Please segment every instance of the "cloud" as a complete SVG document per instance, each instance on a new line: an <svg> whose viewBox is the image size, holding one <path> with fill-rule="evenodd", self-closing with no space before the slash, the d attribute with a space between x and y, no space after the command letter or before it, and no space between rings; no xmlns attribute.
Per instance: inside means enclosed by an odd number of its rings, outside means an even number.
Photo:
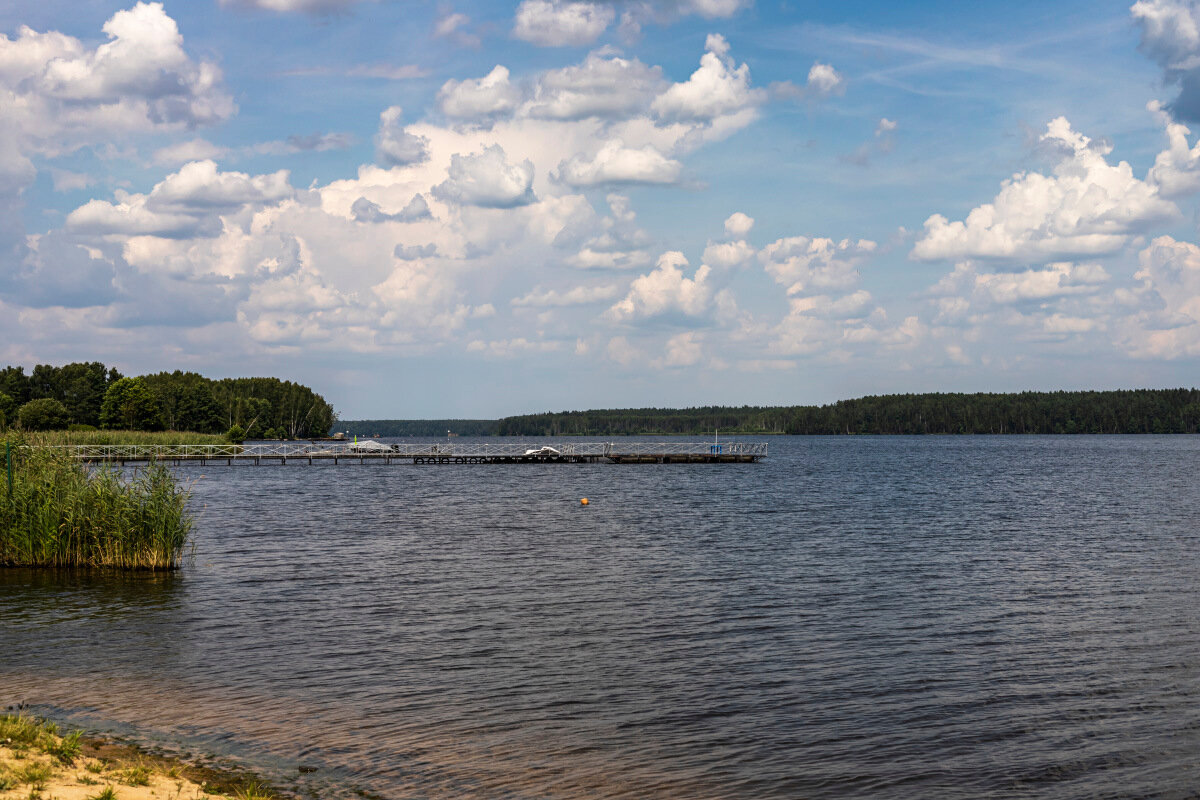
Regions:
<svg viewBox="0 0 1200 800"><path fill-rule="evenodd" d="M613 215L601 221L602 232L585 240L578 251L567 262L572 266L583 269L610 269L617 270L638 269L648 266L652 260L649 250L650 238L645 231L639 228L628 197L613 192L605 197Z"/></svg>
<svg viewBox="0 0 1200 800"><path fill-rule="evenodd" d="M437 255L437 248L435 244L417 245L412 245L406 246L401 244L397 244L393 251L394 256L399 259L409 261L432 258Z"/></svg>
<svg viewBox="0 0 1200 800"><path fill-rule="evenodd" d="M666 343L666 352L660 364L667 367L685 367L694 365L700 362L703 356L703 335L693 330L671 336Z"/></svg>
<svg viewBox="0 0 1200 800"><path fill-rule="evenodd" d="M289 183L289 173L286 169L267 175L251 176L245 173L219 171L215 162L207 160L188 163L156 185L147 197L146 205L152 209L210 212L229 212L249 204L273 204L292 197L295 192Z"/></svg>
<svg viewBox="0 0 1200 800"><path fill-rule="evenodd" d="M581 64L544 72L539 78L526 112L530 117L560 120L578 120L590 117L611 118L627 118L647 111L653 99L666 88L661 68L648 66L636 59L629 59L592 51Z"/></svg>
<svg viewBox="0 0 1200 800"><path fill-rule="evenodd" d="M421 163L427 160L429 156L428 150L429 142L427 138L406 132L401 124L402 110L401 106L392 106L381 112L379 129L375 139L376 161L384 167L404 166Z"/></svg>
<svg viewBox="0 0 1200 800"><path fill-rule="evenodd" d="M787 295L810 294L850 288L859 280L857 265L876 250L876 243L869 240L853 241L846 239L837 242L828 238L798 236L779 239L763 248L758 256L765 269L779 284L787 286Z"/></svg>
<svg viewBox="0 0 1200 800"><path fill-rule="evenodd" d="M0 73L4 88L11 93L7 124L19 127L40 152L54 153L114 132L169 127L192 128L228 119L236 110L231 98L221 89L221 73L214 63L193 61L183 49L183 39L174 20L165 14L161 3L138 3L130 9L116 12L102 27L109 41L89 51L76 39L57 33L40 34L24 26L14 41L0 35L0 59L6 66Z"/></svg>
<svg viewBox="0 0 1200 800"><path fill-rule="evenodd" d="M66 192L77 191L88 188L96 183L95 179L84 173L77 173L62 169L50 168L54 192Z"/></svg>
<svg viewBox="0 0 1200 800"><path fill-rule="evenodd" d="M678 181L683 166L680 162L667 158L650 146L635 149L627 147L619 139L606 142L590 160L578 155L560 164L556 174L557 179L572 187L588 187L604 184L670 184Z"/></svg>
<svg viewBox="0 0 1200 800"><path fill-rule="evenodd" d="M27 246L22 223L23 195L37 176L32 157L57 157L91 144L106 144L132 133L189 129L222 121L233 115L236 107L221 85L221 73L213 62L192 60L185 51L178 27L158 3L138 3L130 9L116 12L102 27L108 41L92 49L76 38L54 31L41 33L22 26L13 40L0 33L0 192L0 264L22 259Z"/></svg>
<svg viewBox="0 0 1200 800"><path fill-rule="evenodd" d="M1105 160L1112 148L1073 131L1065 117L1051 121L1039 142L1059 148L1063 155L1050 176L1034 173L1019 173L1003 183L1001 191L992 202L975 208L964 221L951 222L937 213L926 220L924 234L911 251L914 259L967 258L1005 258L1029 260L1090 256L1114 252L1124 247L1132 235L1160 222L1178 217L1176 205L1160 196L1157 186L1136 179L1128 162L1111 165Z"/></svg>
<svg viewBox="0 0 1200 800"><path fill-rule="evenodd" d="M1059 298L1095 293L1100 286L1109 281L1109 275L1101 265L1093 263L1078 264L1069 262L1060 262L1016 272L988 272L978 270L974 264L967 262L956 265L953 272L942 278L930 293L941 298L965 299L966 303L939 303L940 308L965 312L969 308L1028 303L1039 304Z"/></svg>
<svg viewBox="0 0 1200 800"><path fill-rule="evenodd" d="M212 160L188 163L155 186L148 195L118 193L116 203L92 200L71 212L66 219L66 228L72 232L98 235L151 236L174 238L217 235L223 228L218 215L232 213L250 205L275 204L294 195L287 171L255 176L234 172L220 172Z"/></svg>
<svg viewBox="0 0 1200 800"><path fill-rule="evenodd" d="M288 155L303 152L321 152L346 149L352 146L355 142L354 136L348 133L333 132L329 133L317 133L306 135L292 135L283 140L264 142L251 146L250 150L255 153L269 155Z"/></svg>
<svg viewBox="0 0 1200 800"><path fill-rule="evenodd" d="M710 242L706 247L702 257L704 263L719 269L728 269L744 265L756 255L756 249L743 240L732 242Z"/></svg>
<svg viewBox="0 0 1200 800"><path fill-rule="evenodd" d="M720 34L709 34L705 44L706 53L701 57L700 66L686 82L673 84L653 101L651 108L660 119L675 121L711 120L718 117L730 115L759 105L765 100L766 92L750 87L749 67L745 64L735 68L733 59L728 56L729 44Z"/></svg>
<svg viewBox="0 0 1200 800"><path fill-rule="evenodd" d="M230 6L235 5L282 13L302 12L307 13L332 13L348 9L362 0L220 0L221 6Z"/></svg>
<svg viewBox="0 0 1200 800"><path fill-rule="evenodd" d="M58 306L70 308L82 308L105 305L116 300L120 296L116 286L117 267L112 260L96 249L87 247L58 231L49 234L31 237L30 249L17 269L0 271L0 294L22 305L35 308Z"/></svg>
<svg viewBox="0 0 1200 800"><path fill-rule="evenodd" d="M519 337L510 339L488 341L480 340L474 340L468 343L466 351L476 353L483 353L490 356L503 358L514 357L522 353L537 352L551 352L561 349L561 344L557 342L545 341L532 341L524 337Z"/></svg>
<svg viewBox="0 0 1200 800"><path fill-rule="evenodd" d="M1121 345L1136 357L1167 359L1200 355L1200 246L1176 240L1169 236L1161 236L1154 239L1149 246L1139 253L1139 268L1134 277L1142 282L1140 293L1151 301L1149 308L1138 313L1124 323Z"/></svg>
<svg viewBox="0 0 1200 800"><path fill-rule="evenodd" d="M587 2L572 2L565 0L523 0L516 11L513 35L517 38L543 47L580 46L594 42L607 28L615 16L615 11L611 6Z"/></svg>
<svg viewBox="0 0 1200 800"><path fill-rule="evenodd" d="M421 66L413 64L402 65L382 63L332 67L326 66L307 66L286 70L278 74L297 77L314 76L332 76L362 78L371 78L396 81L416 79L429 75L429 71Z"/></svg>
<svg viewBox="0 0 1200 800"><path fill-rule="evenodd" d="M222 158L229 153L228 149L214 144L202 138L196 138L190 140L169 145L156 150L153 155L153 160L156 164L175 165L193 161Z"/></svg>
<svg viewBox="0 0 1200 800"><path fill-rule="evenodd" d="M807 76L806 83L801 87L790 81L781 81L772 83L769 88L770 93L777 98L797 101L806 100L818 100L845 93L845 78L830 65L815 61Z"/></svg>
<svg viewBox="0 0 1200 800"><path fill-rule="evenodd" d="M608 318L621 322L628 322L666 316L676 316L697 317L708 311L712 300L712 288L707 281L711 270L706 264L699 267L692 278L686 277L683 270L689 265L682 253L671 251L661 255L654 271L634 279L626 297L611 307L607 313Z"/></svg>
<svg viewBox="0 0 1200 800"><path fill-rule="evenodd" d="M1159 153L1147 177L1147 183L1156 187L1163 197L1177 198L1192 194L1200 190L1200 141L1193 147L1189 147L1187 138L1191 131L1185 126L1172 121L1157 102L1148 103L1148 109L1157 116L1164 125L1168 139L1168 148Z"/></svg>
<svg viewBox="0 0 1200 800"><path fill-rule="evenodd" d="M879 137L896 130L897 126L898 126L896 122L885 117L881 118L875 130L875 136Z"/></svg>
<svg viewBox="0 0 1200 800"><path fill-rule="evenodd" d="M845 83L843 76L830 65L819 62L815 62L810 69L807 78L807 87L811 93L824 97L843 92Z"/></svg>
<svg viewBox="0 0 1200 800"><path fill-rule="evenodd" d="M742 212L736 212L725 220L724 226L726 234L732 236L744 237L754 226L755 220Z"/></svg>
<svg viewBox="0 0 1200 800"><path fill-rule="evenodd" d="M480 37L467 31L466 27L470 22L470 17L465 14L453 11L447 8L437 19L434 26L434 36L440 38L449 38L462 47L477 48L481 45Z"/></svg>
<svg viewBox="0 0 1200 800"><path fill-rule="evenodd" d="M360 197L351 205L351 215L356 221L369 223L388 222L396 222L409 223L428 219L432 216L428 204L423 195L417 193L402 210L396 213L385 213L380 206L364 197Z"/></svg>
<svg viewBox="0 0 1200 800"><path fill-rule="evenodd" d="M640 35L643 25L650 23L661 25L669 24L687 16L698 15L706 19L728 18L752 4L752 0L638 0L627 4L621 16L620 31L622 38L628 41L634 41Z"/></svg>
<svg viewBox="0 0 1200 800"><path fill-rule="evenodd" d="M512 299L510 304L516 307L542 308L575 306L610 300L619 294L619 288L614 285L603 285L599 286L577 286L563 292L538 288L521 297Z"/></svg>
<svg viewBox="0 0 1200 800"><path fill-rule="evenodd" d="M1130 12L1141 29L1140 49L1163 68L1165 81L1180 84L1180 94L1169 106L1169 110L1179 118L1200 122L1200 10L1195 3L1188 0L1140 0L1131 6Z"/></svg>
<svg viewBox="0 0 1200 800"><path fill-rule="evenodd" d="M469 155L456 154L452 156L447 180L433 188L434 195L445 202L489 208L512 208L537 202L532 187L534 172L533 163L527 159L517 164L510 164L503 149L498 145L490 145L478 153Z"/></svg>
<svg viewBox="0 0 1200 800"><path fill-rule="evenodd" d="M476 80L467 79L462 81L448 80L442 87L438 95L439 108L448 118L484 121L509 115L514 112L523 100L523 92L509 81L510 71L502 65L497 65L488 75Z"/></svg>

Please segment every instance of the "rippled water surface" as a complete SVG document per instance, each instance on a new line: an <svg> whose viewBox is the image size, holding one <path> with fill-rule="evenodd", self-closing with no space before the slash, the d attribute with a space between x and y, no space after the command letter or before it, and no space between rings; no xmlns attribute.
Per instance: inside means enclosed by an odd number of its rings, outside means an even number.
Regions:
<svg viewBox="0 0 1200 800"><path fill-rule="evenodd" d="M0 702L23 701L54 717L187 750L226 754L280 779L305 796L339 797L358 789L385 798L1185 797L1200 787L1200 560L1197 540L1199 437L908 437L773 438L768 460L758 465L285 466L183 468L198 514L194 558L177 575L124 577L0 570Z"/></svg>

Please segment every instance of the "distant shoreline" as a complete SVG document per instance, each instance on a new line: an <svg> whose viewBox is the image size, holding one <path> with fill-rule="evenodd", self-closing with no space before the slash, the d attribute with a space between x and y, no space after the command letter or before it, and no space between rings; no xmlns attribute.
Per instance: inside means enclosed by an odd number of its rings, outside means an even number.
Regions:
<svg viewBox="0 0 1200 800"><path fill-rule="evenodd" d="M684 408L603 409L530 414L493 419L383 420L340 420L333 427L347 435L393 437L418 436L614 436L637 435L678 436L746 435L947 435L1075 434L1169 434L1200 433L1200 389L1180 388L1100 391L995 393L937 393L869 396L821 406L719 406Z"/></svg>

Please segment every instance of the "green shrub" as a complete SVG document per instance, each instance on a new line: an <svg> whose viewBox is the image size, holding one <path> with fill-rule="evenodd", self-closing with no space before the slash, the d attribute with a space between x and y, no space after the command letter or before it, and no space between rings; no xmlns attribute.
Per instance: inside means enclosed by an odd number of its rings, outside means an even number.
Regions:
<svg viewBox="0 0 1200 800"><path fill-rule="evenodd" d="M121 378L110 385L106 391L101 407L101 424L106 428L119 428L129 430L160 430L162 426L159 408L152 391L141 378Z"/></svg>
<svg viewBox="0 0 1200 800"><path fill-rule="evenodd" d="M225 436L229 443L238 444L243 443L246 437L246 432L240 425L234 424L228 431Z"/></svg>
<svg viewBox="0 0 1200 800"><path fill-rule="evenodd" d="M19 408L18 419L22 429L33 431L56 430L66 428L69 420L69 414L65 406L57 400L50 398L33 399Z"/></svg>
<svg viewBox="0 0 1200 800"><path fill-rule="evenodd" d="M179 565L192 526L186 510L188 493L178 487L169 469L155 463L126 478L109 467L90 470L62 451L19 447L11 494L0 494L0 566L85 566L136 569L170 569Z"/></svg>

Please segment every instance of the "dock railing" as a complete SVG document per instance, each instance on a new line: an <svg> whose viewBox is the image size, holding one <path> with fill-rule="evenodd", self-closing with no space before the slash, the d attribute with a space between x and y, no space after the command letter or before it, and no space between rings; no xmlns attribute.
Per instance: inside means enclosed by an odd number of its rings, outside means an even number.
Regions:
<svg viewBox="0 0 1200 800"><path fill-rule="evenodd" d="M168 445L116 445L112 444L56 445L41 448L65 452L75 459L88 462L183 461L336 458L520 458L587 457L591 458L628 457L735 455L761 458L767 455L767 444L763 442L637 442L619 441L615 442L421 443L388 444L370 441L366 442L288 442L206 445L190 444Z"/></svg>

